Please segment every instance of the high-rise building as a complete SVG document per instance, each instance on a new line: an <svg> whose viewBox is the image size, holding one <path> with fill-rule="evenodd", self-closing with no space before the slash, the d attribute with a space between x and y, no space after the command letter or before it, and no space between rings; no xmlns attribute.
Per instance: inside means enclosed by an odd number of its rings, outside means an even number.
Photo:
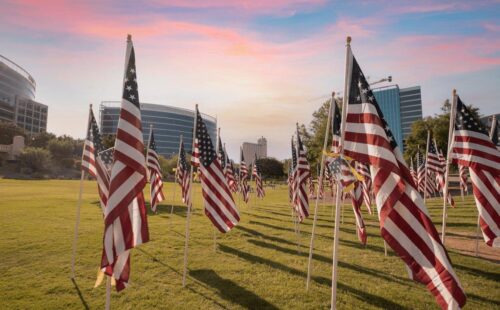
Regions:
<svg viewBox="0 0 500 310"><path fill-rule="evenodd" d="M24 69L10 60L0 55L0 121L15 123L18 126L24 129L29 135L41 132L46 131L47 125L48 106L35 101L36 82L30 74Z"/></svg>
<svg viewBox="0 0 500 310"><path fill-rule="evenodd" d="M422 109L421 90L420 86L405 88L401 88L397 85L393 85L389 86L383 87L373 89L374 96L379 104L384 116L392 131L398 145L404 150L406 139L411 132L412 124L416 121L422 119Z"/></svg>
<svg viewBox="0 0 500 310"><path fill-rule="evenodd" d="M146 103L141 103L141 116L144 142L147 143L150 129L150 125L153 125L157 152L165 157L171 157L178 154L180 138L182 134L186 152L191 152L194 120L194 111L170 106ZM108 134L112 135L116 134L120 110L120 101L102 101L100 108L100 126L102 134ZM204 120L212 140L215 146L216 132L216 119L208 115L202 114Z"/></svg>
<svg viewBox="0 0 500 310"><path fill-rule="evenodd" d="M257 140L257 143L244 142L242 146L243 152L244 157L247 164L253 161L257 155L257 159L264 158L268 157L267 156L267 142L266 138L262 137Z"/></svg>

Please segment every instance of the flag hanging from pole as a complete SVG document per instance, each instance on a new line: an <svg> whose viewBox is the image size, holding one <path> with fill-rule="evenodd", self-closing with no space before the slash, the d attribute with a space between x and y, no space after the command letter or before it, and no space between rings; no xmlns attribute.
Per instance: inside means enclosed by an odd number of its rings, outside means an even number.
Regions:
<svg viewBox="0 0 500 310"><path fill-rule="evenodd" d="M493 143L486 130L479 120L475 119L468 107L464 105L457 95L456 116L454 130L454 136L452 154L453 161L461 166L468 167L470 175L474 196L479 213L479 220L484 239L487 245L493 247L500 247L500 152Z"/></svg>
<svg viewBox="0 0 500 310"><path fill-rule="evenodd" d="M182 137L181 136L179 151L179 156L178 165L176 171L178 174L179 181L181 186L181 195L183 203L185 203L188 208L191 204L191 187L190 168L187 163L186 154Z"/></svg>
<svg viewBox="0 0 500 310"><path fill-rule="evenodd" d="M136 246L149 241L149 233L143 191L147 181L146 163L144 153L144 146L142 133L141 114L136 73L135 54L130 35L127 40L127 47L121 106L117 129L114 152L114 160L110 175L109 196L106 206L104 219L105 227L103 242L104 246L101 267L106 269L105 273L115 279L117 292L124 289L128 282L130 270L130 262L129 251Z"/></svg>
<svg viewBox="0 0 500 310"><path fill-rule="evenodd" d="M298 126L297 127L297 161L295 171L295 176L294 180L295 188L296 210L300 221L301 222L309 216L309 203L307 189L306 190L308 180L311 177L309 164L306 157L306 153L304 149L303 144L300 137Z"/></svg>
<svg viewBox="0 0 500 310"><path fill-rule="evenodd" d="M263 186L262 179L259 168L257 164L257 156L255 153L255 159L253 165L252 173L255 180L256 190L257 197L262 198L264 198L265 194L265 192Z"/></svg>
<svg viewBox="0 0 500 310"><path fill-rule="evenodd" d="M151 199L150 203L152 211L156 213L158 203L165 199L163 192L163 186L161 168L159 162L159 157L156 151L156 146L153 129L151 128L150 138L148 143L147 158L147 166L149 171L150 179L150 193Z"/></svg>
<svg viewBox="0 0 500 310"><path fill-rule="evenodd" d="M88 128L86 138L84 142L81 167L83 171L87 172L90 176L96 177L97 172L96 171L95 154L97 151L94 144L93 139L95 138L93 135L94 128L97 128L97 124L91 107L89 110ZM99 131L97 131L99 138L100 139Z"/></svg>
<svg viewBox="0 0 500 310"><path fill-rule="evenodd" d="M213 145L206 126L198 110L196 110L196 115L197 119L195 132L196 138L199 144L199 165L203 199L205 208L205 213L219 231L223 233L227 232L237 225L240 220L239 214L222 170L222 168L217 158L215 147Z"/></svg>
<svg viewBox="0 0 500 310"><path fill-rule="evenodd" d="M359 162L355 162L355 167L357 172L363 177L363 181L361 181L361 187L363 196L363 200L366 206L369 213L370 214L372 214L371 206L372 198L371 196L372 188L370 172L368 165Z"/></svg>
<svg viewBox="0 0 500 310"><path fill-rule="evenodd" d="M381 233L383 238L406 264L411 271L414 280L426 285L442 309L451 309L461 307L466 303L466 296L452 267L446 250L439 237L421 197L415 188L413 180L391 131L375 98L356 60L348 47L348 95L344 149L346 155L356 160L370 165L371 175L380 222Z"/></svg>
<svg viewBox="0 0 500 310"><path fill-rule="evenodd" d="M240 184L240 190L243 197L244 202L248 204L249 198L249 193L250 189L248 183L248 177L249 175L244 156L242 149L240 149L240 156L241 154L240 161L240 168L239 166L240 172L240 178L239 182Z"/></svg>

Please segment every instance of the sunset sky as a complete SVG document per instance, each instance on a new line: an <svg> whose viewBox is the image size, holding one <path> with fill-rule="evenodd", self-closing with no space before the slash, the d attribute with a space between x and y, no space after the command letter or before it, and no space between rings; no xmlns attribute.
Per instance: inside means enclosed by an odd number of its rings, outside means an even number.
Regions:
<svg viewBox="0 0 500 310"><path fill-rule="evenodd" d="M342 91L343 85L346 35L353 36L352 49L365 73L374 81L390 74L402 88L421 84L424 116L437 113L441 104L455 87L465 103L478 106L483 114L500 113L500 102L497 91L500 86L500 1L382 1L264 0L244 1L240 0L100 1L72 1L0 0L0 54L14 61L30 72L37 82L36 100L49 106L48 131L80 137L85 135L88 104L120 99L124 60L126 35L132 34L136 52L140 102L163 104L192 109L197 102L202 112L218 117L222 137L231 156L236 159L239 145L245 141L253 142L263 135L268 139L268 154L281 159L289 157L289 141L296 122L309 124L312 114L333 90Z"/></svg>

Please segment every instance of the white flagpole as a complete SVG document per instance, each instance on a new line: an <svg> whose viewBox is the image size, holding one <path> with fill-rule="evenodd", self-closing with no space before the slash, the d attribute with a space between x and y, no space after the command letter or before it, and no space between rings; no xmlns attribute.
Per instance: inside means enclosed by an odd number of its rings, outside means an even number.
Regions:
<svg viewBox="0 0 500 310"><path fill-rule="evenodd" d="M183 142L183 136L181 133L180 138L179 149L178 153L178 157L176 167L176 171L174 172L173 197L171 205L170 215L171 214L172 216L174 207L175 201L175 197L177 185L177 175L178 171L177 170L179 166L181 146ZM187 173L187 172L188 171L184 172ZM182 196L182 193L181 194Z"/></svg>
<svg viewBox="0 0 500 310"><path fill-rule="evenodd" d="M330 101L330 105L328 113L327 122L325 132L324 142L322 150L321 165L319 174L318 179L318 187L316 191L316 196L313 222L311 235L309 252L307 272L306 291L309 289L309 285L310 281L312 265L312 257L314 245L314 241L315 229L317 221L317 212L319 200L319 196L320 188L322 181L324 170L325 156L324 151L325 153L327 147L332 116L332 112L335 102L334 95L335 97L335 92L332 92L332 97ZM323 200L324 203L324 197Z"/></svg>
<svg viewBox="0 0 500 310"><path fill-rule="evenodd" d="M106 276L106 295L105 306L105 310L110 310L111 294L111 276Z"/></svg>
<svg viewBox="0 0 500 310"><path fill-rule="evenodd" d="M452 94L452 100L451 104L449 129L448 142L448 146L445 170L445 181L443 193L443 209L442 224L442 228L441 237L443 245L445 245L446 226L447 214L447 202L448 190L449 176L449 172L451 153L453 148L454 132L454 125L456 110L457 98L456 91L457 90L453 89Z"/></svg>
<svg viewBox="0 0 500 310"><path fill-rule="evenodd" d="M340 209L341 187L338 183L337 189L335 221L334 234L333 254L332 279L331 309L336 309L337 285L337 269L338 257L339 237ZM351 39L348 35L346 42L346 61L345 76L344 95L342 112L341 133L341 138L339 144L341 146L340 155L342 156L344 152L343 146L345 133L347 111L349 99L350 85L352 71L351 66L352 58L352 54L350 46Z"/></svg>
<svg viewBox="0 0 500 310"><path fill-rule="evenodd" d="M480 215L478 211L477 224L476 232L475 249L475 256L478 257L479 253L479 248L480 230Z"/></svg>
<svg viewBox="0 0 500 310"><path fill-rule="evenodd" d="M79 191L77 203L75 228L74 235L72 251L71 272L71 279L75 279L75 267L76 255L78 239L78 234L80 219L80 211L82 200L83 187L83 183L85 175L85 171L81 168L81 174ZM92 103L89 106L89 112L87 126L87 135L90 129L90 119L92 108ZM83 158L84 149L82 152L82 162Z"/></svg>
<svg viewBox="0 0 500 310"><path fill-rule="evenodd" d="M424 205L426 202L427 191L428 185L428 155L430 140L430 130L428 130L427 133L427 140L425 158L425 165L424 172L425 170L424 181L424 195L423 199L424 201Z"/></svg>
<svg viewBox="0 0 500 310"><path fill-rule="evenodd" d="M182 286L185 287L186 281L187 268L188 250L188 245L190 230L189 231L191 212L191 206L193 202L193 196L192 194L193 190L192 185L193 187L193 165L191 165L190 170L190 185L189 183L190 188L189 192L190 198L190 202L187 207L186 226L185 239L184 258L183 273ZM193 130L192 149L194 149L195 140L196 136L197 120L198 108L198 104L196 104L195 107L194 123Z"/></svg>

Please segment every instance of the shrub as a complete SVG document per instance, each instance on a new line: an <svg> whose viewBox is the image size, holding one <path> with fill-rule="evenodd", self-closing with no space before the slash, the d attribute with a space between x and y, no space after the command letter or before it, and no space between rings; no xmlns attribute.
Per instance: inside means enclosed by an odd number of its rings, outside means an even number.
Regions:
<svg viewBox="0 0 500 310"><path fill-rule="evenodd" d="M54 140L50 140L48 144L48 148L54 159L59 159L72 158L73 155L74 145L71 140L60 140L52 139Z"/></svg>
<svg viewBox="0 0 500 310"><path fill-rule="evenodd" d="M49 151L45 150L46 149L32 147L28 147L23 150L19 156L19 163L20 171L30 173L42 172L48 170L50 166L51 158Z"/></svg>

